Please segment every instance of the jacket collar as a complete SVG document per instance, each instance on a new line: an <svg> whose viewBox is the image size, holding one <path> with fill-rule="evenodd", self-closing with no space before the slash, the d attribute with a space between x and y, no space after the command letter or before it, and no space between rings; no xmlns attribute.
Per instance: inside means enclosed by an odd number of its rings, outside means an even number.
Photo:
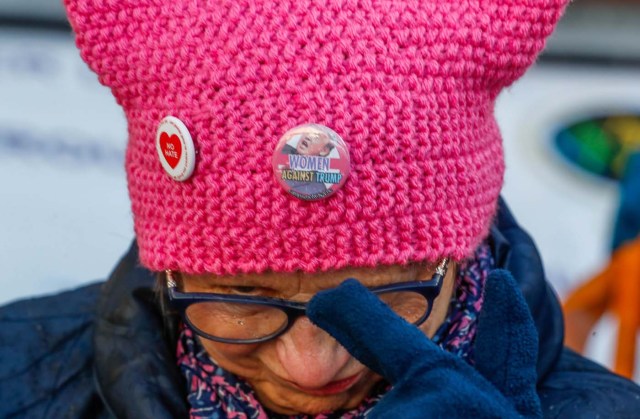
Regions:
<svg viewBox="0 0 640 419"><path fill-rule="evenodd" d="M94 376L97 388L105 405L114 417L140 417L167 418L188 417L186 389L181 375L176 365L175 355L176 345L174 339L168 339L164 325L177 322L164 319L155 288L155 275L141 266L138 261L138 248L135 241L104 285L98 304L93 342L94 346Z"/></svg>
<svg viewBox="0 0 640 419"><path fill-rule="evenodd" d="M541 259L536 247L528 233L519 226L502 198L499 202L499 207L490 234L490 243L497 267L510 271L518 283L530 310L539 335L539 346L537 368L538 382L542 381L558 361L563 348L564 328L563 317L559 301L554 291L546 280Z"/></svg>

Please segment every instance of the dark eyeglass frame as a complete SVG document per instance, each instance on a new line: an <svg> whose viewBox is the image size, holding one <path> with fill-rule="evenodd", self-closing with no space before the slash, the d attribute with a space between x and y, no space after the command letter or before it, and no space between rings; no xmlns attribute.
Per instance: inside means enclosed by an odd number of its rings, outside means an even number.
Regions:
<svg viewBox="0 0 640 419"><path fill-rule="evenodd" d="M283 299L255 296L247 296L212 293L185 293L177 290L177 284L174 280L172 270L165 271L168 296L169 302L172 307L180 312L182 318L191 328L197 334L207 339L222 343L243 344L253 344L268 341L286 332L293 324L297 318L306 315L307 302L297 302ZM286 314L287 320L281 328L269 335L260 338L246 339L233 339L223 338L211 335L201 330L191 322L185 311L190 305L204 302L236 303L260 305L278 309ZM428 307L424 315L412 324L420 326L430 315L434 301L439 295L448 269L449 259L445 257L438 265L431 279L424 281L408 281L369 288L370 291L377 295L392 292L408 291L418 293L428 301Z"/></svg>

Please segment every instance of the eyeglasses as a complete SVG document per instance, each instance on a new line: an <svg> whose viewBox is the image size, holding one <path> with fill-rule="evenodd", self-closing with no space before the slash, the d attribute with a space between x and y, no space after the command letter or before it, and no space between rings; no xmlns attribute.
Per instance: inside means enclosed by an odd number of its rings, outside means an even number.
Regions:
<svg viewBox="0 0 640 419"><path fill-rule="evenodd" d="M184 320L198 335L211 340L224 343L249 344L264 342L285 333L299 316L305 316L307 303L267 297L211 293L186 293L178 291L176 282L171 271L165 271L170 305L181 313ZM435 300L439 294L448 268L449 259L445 258L438 265L431 279L426 281L410 281L375 287L369 289L393 310L398 315L410 323L420 325L429 317Z"/></svg>

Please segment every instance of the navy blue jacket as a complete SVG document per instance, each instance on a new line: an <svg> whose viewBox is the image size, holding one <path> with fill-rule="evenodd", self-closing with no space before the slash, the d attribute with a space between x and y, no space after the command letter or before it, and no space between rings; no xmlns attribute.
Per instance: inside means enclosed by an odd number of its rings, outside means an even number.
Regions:
<svg viewBox="0 0 640 419"><path fill-rule="evenodd" d="M93 284L57 295L20 301L0 308L0 418L18 417L39 418L89 418L114 416L120 418L175 418L189 416L184 383L175 365L175 346L177 318L162 308L162 299L156 294L154 274L138 265L137 247L134 243L106 282ZM563 347L563 321L558 300L546 281L538 253L529 236L518 225L502 202L491 233L491 246L498 266L510 270L519 283L539 332L538 391L545 416L552 418L640 418L640 387Z"/></svg>

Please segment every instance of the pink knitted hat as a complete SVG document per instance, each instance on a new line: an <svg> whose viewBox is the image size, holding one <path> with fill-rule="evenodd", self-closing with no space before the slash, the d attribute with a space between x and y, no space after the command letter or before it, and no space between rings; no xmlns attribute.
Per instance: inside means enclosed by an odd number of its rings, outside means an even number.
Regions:
<svg viewBox="0 0 640 419"><path fill-rule="evenodd" d="M365 0L64 0L82 57L111 90L127 115L129 131L126 166L141 262L152 270L172 269L192 273L232 274L270 271L321 271L351 266L372 266L468 256L487 234L502 184L504 166L500 133L493 114L496 95L523 74L539 53L568 0L419 0L397 1ZM272 156L280 139L289 129L308 122L329 127L343 139L350 154L350 175L340 190L327 198L310 201L297 198L281 187L272 169ZM182 121L194 140L196 162L192 177L179 183L163 170L155 144L159 122L169 114Z"/></svg>

